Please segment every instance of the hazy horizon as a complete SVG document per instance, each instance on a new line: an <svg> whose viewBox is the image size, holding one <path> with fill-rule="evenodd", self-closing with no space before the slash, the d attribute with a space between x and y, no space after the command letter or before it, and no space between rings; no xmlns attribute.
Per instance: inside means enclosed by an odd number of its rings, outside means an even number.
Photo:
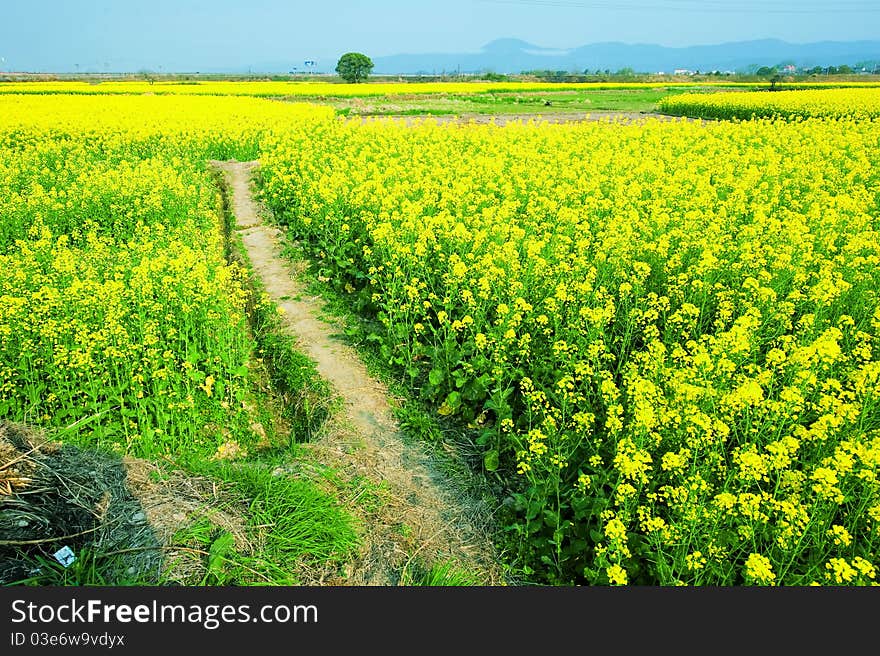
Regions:
<svg viewBox="0 0 880 656"><path fill-rule="evenodd" d="M681 47L777 38L792 43L876 40L880 3L864 0L844 0L835 4L813 0L732 0L651 0L574 2L530 0L456 0L422 3L382 0L368 4L344 0L329 4L286 3L279 0L158 0L117 3L106 0L45 0L4 8L0 36L0 71L86 72L149 70L172 72L220 69L240 70L285 62L304 71L306 59L318 62L314 70L331 71L340 53L356 50L374 57L414 53L476 53L489 42L502 38L519 39L541 47L557 49L573 48L592 43L616 42Z"/></svg>

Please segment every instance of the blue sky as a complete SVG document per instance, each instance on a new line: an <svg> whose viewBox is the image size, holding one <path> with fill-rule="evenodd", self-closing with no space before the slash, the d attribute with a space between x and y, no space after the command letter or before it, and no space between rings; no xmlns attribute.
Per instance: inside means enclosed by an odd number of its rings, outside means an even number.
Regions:
<svg viewBox="0 0 880 656"><path fill-rule="evenodd" d="M473 52L492 39L513 37L547 47L569 48L603 40L681 46L776 37L793 42L878 39L880 0L799 0L623 0L451 0L444 2L317 0L306 2L273 0L2 0L0 7L0 70L100 71L135 70L190 71L216 69L258 70L267 65L293 66L315 58L323 70L332 70L339 55L352 49L374 56L415 52Z"/></svg>

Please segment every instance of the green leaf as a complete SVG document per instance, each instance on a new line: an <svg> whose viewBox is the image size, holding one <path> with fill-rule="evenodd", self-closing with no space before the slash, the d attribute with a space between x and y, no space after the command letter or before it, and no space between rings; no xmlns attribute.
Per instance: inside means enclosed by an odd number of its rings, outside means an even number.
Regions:
<svg viewBox="0 0 880 656"><path fill-rule="evenodd" d="M234 536L228 531L223 531L212 543L209 550L208 561L207 576L213 576L220 579L223 573L225 560L227 555L231 550L234 544Z"/></svg>
<svg viewBox="0 0 880 656"><path fill-rule="evenodd" d="M445 375L443 371L435 368L430 371L429 376L429 381L432 386L438 386L444 381Z"/></svg>
<svg viewBox="0 0 880 656"><path fill-rule="evenodd" d="M447 397L444 403L454 410L457 410L461 405L461 396L459 392L453 390Z"/></svg>
<svg viewBox="0 0 880 656"><path fill-rule="evenodd" d="M541 513L543 509L543 503L541 499L532 499L528 505L526 517L531 520L537 518Z"/></svg>
<svg viewBox="0 0 880 656"><path fill-rule="evenodd" d="M457 369L452 372L454 383L456 388L462 388L467 381L467 377L461 369Z"/></svg>
<svg viewBox="0 0 880 656"><path fill-rule="evenodd" d="M497 471L499 464L499 452L496 450L490 450L484 454L483 461L484 466L487 471L492 472Z"/></svg>
<svg viewBox="0 0 880 656"><path fill-rule="evenodd" d="M490 428L481 430L475 441L476 444L480 446L484 446L488 444L490 440L496 436L496 430L493 428Z"/></svg>

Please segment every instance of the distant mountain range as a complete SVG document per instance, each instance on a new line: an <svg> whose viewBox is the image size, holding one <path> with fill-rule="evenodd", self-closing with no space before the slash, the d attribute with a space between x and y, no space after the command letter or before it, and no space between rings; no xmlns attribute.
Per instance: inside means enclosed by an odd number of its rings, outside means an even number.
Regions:
<svg viewBox="0 0 880 656"><path fill-rule="evenodd" d="M653 44L630 44L618 42L595 43L568 49L543 47L518 39L505 38L492 41L476 52L403 54L375 57L368 51L375 64L375 75L462 73L479 73L488 72L516 74L526 71L544 70L582 73L629 68L638 73L673 73L678 69L705 72L717 71L751 72L762 66L790 64L803 68L850 65L869 62L871 66L880 65L880 41L827 41L799 44L769 39L685 47L669 47ZM35 72L133 72L145 70L156 72L186 72L252 74L303 73L333 74L336 57L325 56L317 66L309 66L297 56L284 60L239 60L194 53L188 62L167 60L157 67L129 58L105 62L82 62L78 64L52 65L48 63L26 69Z"/></svg>
<svg viewBox="0 0 880 656"><path fill-rule="evenodd" d="M488 44L479 52L465 53L400 54L373 58L375 65L374 74L433 74L456 72L469 73L490 71L498 73L518 73L531 70L582 71L633 69L641 73L672 72L677 69L746 72L751 68L788 63L801 67L852 65L862 62L880 63L880 41L860 41L846 42L828 41L800 44L771 39L675 48L649 44L597 43L565 50L540 47L518 39L499 39Z"/></svg>

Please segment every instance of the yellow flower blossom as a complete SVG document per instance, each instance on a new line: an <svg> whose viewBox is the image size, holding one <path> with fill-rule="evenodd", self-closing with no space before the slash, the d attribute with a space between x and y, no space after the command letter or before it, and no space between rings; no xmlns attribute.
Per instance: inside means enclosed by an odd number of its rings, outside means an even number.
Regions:
<svg viewBox="0 0 880 656"><path fill-rule="evenodd" d="M612 585L627 585L628 579L626 570L617 564L613 564L606 569L606 574L609 580Z"/></svg>
<svg viewBox="0 0 880 656"><path fill-rule="evenodd" d="M747 579L759 584L771 584L775 581L776 576L772 569L771 561L765 556L755 553L751 553L747 559L745 565L745 572Z"/></svg>

